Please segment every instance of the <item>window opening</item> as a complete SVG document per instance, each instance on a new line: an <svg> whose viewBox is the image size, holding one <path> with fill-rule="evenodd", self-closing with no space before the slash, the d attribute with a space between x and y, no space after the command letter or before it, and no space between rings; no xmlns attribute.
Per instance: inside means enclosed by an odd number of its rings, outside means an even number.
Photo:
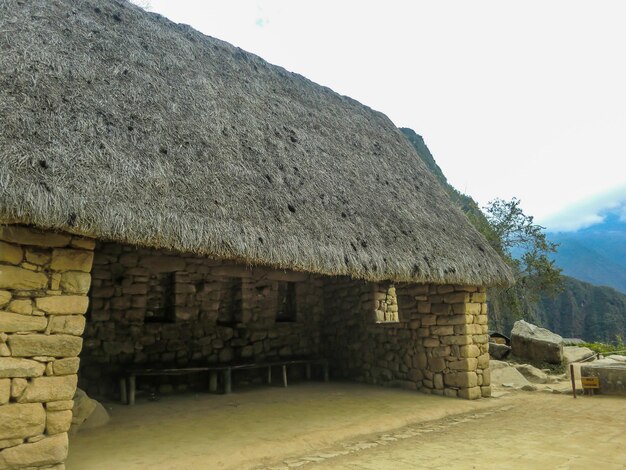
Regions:
<svg viewBox="0 0 626 470"><path fill-rule="evenodd" d="M175 272L168 272L166 273L153 273L149 279L149 287L147 297L145 319L146 322L154 322L171 323L175 322L175 313L174 309L175 301Z"/></svg>
<svg viewBox="0 0 626 470"><path fill-rule="evenodd" d="M375 298L375 305L376 323L395 323L399 322L399 311L396 290L395 286L392 284L379 284L375 286L374 296Z"/></svg>
<svg viewBox="0 0 626 470"><path fill-rule="evenodd" d="M294 282L278 282L278 300L276 318L276 322L295 322L297 318L296 286Z"/></svg>

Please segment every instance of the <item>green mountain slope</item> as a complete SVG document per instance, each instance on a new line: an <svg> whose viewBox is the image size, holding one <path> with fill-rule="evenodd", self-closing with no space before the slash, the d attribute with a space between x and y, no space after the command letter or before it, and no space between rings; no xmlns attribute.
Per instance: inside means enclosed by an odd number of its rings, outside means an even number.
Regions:
<svg viewBox="0 0 626 470"><path fill-rule="evenodd" d="M589 341L612 341L618 338L626 338L626 295L609 287L596 286L564 275L563 291L553 297L544 296L538 301L530 301L521 293L515 299L517 310L522 312L525 319L554 331L565 337L579 337ZM489 238L490 234L489 225L486 218L475 201L470 197L461 193L451 186L420 135L407 128L401 130L453 200L459 206L478 229ZM507 304L501 300L508 294L505 290L491 289L489 293L490 303L490 328L498 331L509 332L513 324L518 318ZM563 258L576 260L576 256L573 254Z"/></svg>

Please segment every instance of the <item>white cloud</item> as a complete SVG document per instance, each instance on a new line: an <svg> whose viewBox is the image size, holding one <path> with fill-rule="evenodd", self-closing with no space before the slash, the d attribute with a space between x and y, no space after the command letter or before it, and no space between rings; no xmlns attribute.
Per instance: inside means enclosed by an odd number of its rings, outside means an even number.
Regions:
<svg viewBox="0 0 626 470"><path fill-rule="evenodd" d="M613 213L618 215L622 221L626 221L626 184L596 196L580 201L570 206L559 212L539 221L542 225L546 226L549 231L558 232L556 231L566 232L579 230L600 223L604 221L608 213Z"/></svg>

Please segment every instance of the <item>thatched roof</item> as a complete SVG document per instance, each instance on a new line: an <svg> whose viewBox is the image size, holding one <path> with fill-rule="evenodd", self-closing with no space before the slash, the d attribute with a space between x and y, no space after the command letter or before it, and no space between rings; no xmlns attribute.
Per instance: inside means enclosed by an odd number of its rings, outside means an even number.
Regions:
<svg viewBox="0 0 626 470"><path fill-rule="evenodd" d="M0 4L0 221L16 220L49 229L66 230L105 239L240 260L250 263L365 279L489 285L507 283L511 280L507 267L450 201L399 131L385 115L230 45L119 0L3 0Z"/></svg>

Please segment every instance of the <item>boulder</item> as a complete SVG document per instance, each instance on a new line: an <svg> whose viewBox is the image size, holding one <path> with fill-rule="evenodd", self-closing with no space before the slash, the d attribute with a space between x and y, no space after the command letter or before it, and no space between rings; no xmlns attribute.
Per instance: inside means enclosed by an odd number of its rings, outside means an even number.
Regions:
<svg viewBox="0 0 626 470"><path fill-rule="evenodd" d="M544 362L554 364L561 364L563 357L563 338L555 333L522 320L518 320L514 325L511 335L511 340L512 352L515 356L539 363Z"/></svg>
<svg viewBox="0 0 626 470"><path fill-rule="evenodd" d="M531 365L527 364L518 364L514 366L527 380L533 383L545 384L549 382L547 374L541 370Z"/></svg>
<svg viewBox="0 0 626 470"><path fill-rule="evenodd" d="M568 346L563 347L563 363L568 364L576 362L580 362L586 359L593 357L596 354L592 350L586 347Z"/></svg>
<svg viewBox="0 0 626 470"><path fill-rule="evenodd" d="M610 359L614 361L626 363L626 355L614 355L616 354L608 356L608 359Z"/></svg>
<svg viewBox="0 0 626 470"><path fill-rule="evenodd" d="M504 363L496 364L496 367L491 369L491 386L504 387L517 389L521 389L525 386L530 385L530 383L516 368ZM491 363L500 361L490 361Z"/></svg>
<svg viewBox="0 0 626 470"><path fill-rule="evenodd" d="M507 358L511 351L511 347L504 344L500 344L491 342L487 344L489 344L489 352L490 356L494 359L499 360Z"/></svg>
<svg viewBox="0 0 626 470"><path fill-rule="evenodd" d="M91 398L81 389L77 389L74 398L72 425L70 433L74 433L80 430L86 429L90 429L102 426L108 423L110 416L102 404Z"/></svg>

